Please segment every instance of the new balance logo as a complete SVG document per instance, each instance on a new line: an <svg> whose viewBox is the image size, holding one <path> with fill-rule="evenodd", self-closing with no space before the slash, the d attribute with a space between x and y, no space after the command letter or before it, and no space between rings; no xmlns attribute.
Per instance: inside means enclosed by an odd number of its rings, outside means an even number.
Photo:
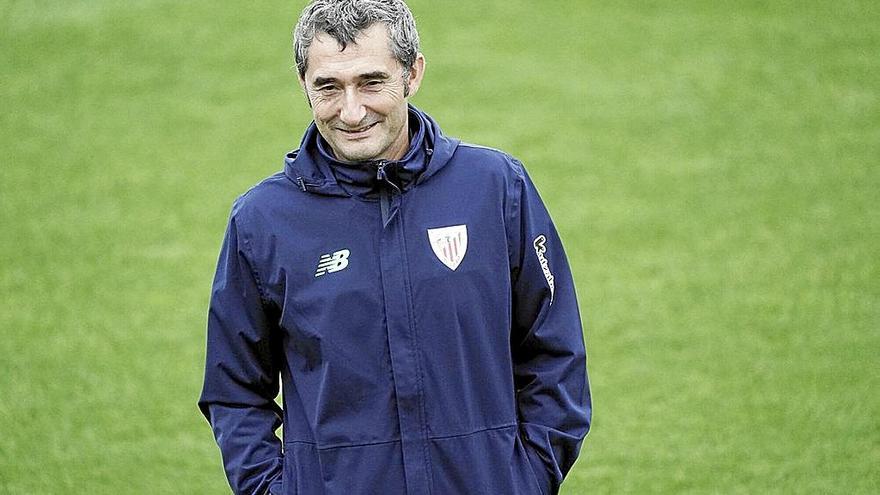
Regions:
<svg viewBox="0 0 880 495"><path fill-rule="evenodd" d="M547 251L546 242L546 238L544 235L540 235L534 239L533 244L539 263L548 285L550 292L550 302L552 305L555 289L555 279L549 267L549 263L545 255Z"/></svg>
<svg viewBox="0 0 880 495"><path fill-rule="evenodd" d="M351 252L347 249L343 249L330 254L324 254L320 257L315 275L317 277L330 273L338 272L344 269L348 266L349 262L348 259Z"/></svg>

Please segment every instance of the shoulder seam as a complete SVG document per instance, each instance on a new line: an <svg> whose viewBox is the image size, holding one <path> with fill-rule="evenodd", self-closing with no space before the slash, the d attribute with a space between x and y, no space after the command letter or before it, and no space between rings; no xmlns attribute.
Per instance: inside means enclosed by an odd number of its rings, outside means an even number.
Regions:
<svg viewBox="0 0 880 495"><path fill-rule="evenodd" d="M250 194L257 188L264 184L277 179L281 178L289 180L286 175L282 172L277 172L263 179L250 187L238 197L236 201L242 199Z"/></svg>
<svg viewBox="0 0 880 495"><path fill-rule="evenodd" d="M508 153L502 150L496 148L465 142L462 141L459 145L467 148L478 149L494 152L499 154L506 158L509 163L510 168L512 169L518 180L523 180L525 175L524 170L524 166L520 160Z"/></svg>
<svg viewBox="0 0 880 495"><path fill-rule="evenodd" d="M476 149L480 149L497 153L502 155L510 159L515 160L513 156L506 152L497 148L465 142L460 142L459 146Z"/></svg>

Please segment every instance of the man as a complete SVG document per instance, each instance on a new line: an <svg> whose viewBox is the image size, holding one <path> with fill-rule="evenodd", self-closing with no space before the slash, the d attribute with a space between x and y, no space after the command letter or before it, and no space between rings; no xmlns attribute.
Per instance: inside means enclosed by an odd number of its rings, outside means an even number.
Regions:
<svg viewBox="0 0 880 495"><path fill-rule="evenodd" d="M294 33L299 80L315 116L297 151L287 154L284 169L241 196L233 207L214 282L208 324L207 363L200 407L212 426L232 489L239 494L556 494L589 428L590 408L582 334L574 287L560 240L532 182L519 162L499 151L464 144L445 135L431 118L407 103L420 87L426 69L412 15L402 0L315 0L305 8ZM280 375L284 408L276 406ZM283 443L274 433L283 424Z"/></svg>

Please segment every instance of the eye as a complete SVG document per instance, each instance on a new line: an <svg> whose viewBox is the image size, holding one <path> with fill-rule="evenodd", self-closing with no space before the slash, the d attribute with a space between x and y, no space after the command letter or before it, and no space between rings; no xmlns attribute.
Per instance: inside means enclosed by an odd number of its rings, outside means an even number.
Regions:
<svg viewBox="0 0 880 495"><path fill-rule="evenodd" d="M380 88L383 84L383 81L377 80L370 80L365 82L363 86L367 89L370 90L376 90Z"/></svg>
<svg viewBox="0 0 880 495"><path fill-rule="evenodd" d="M336 86L330 85L322 85L324 86L320 86L315 90L322 93L332 93L336 91L337 90Z"/></svg>

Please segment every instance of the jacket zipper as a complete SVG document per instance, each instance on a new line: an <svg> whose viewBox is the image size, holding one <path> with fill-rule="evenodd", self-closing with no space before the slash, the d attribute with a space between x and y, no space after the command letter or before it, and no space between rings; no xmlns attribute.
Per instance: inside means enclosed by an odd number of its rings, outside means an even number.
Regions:
<svg viewBox="0 0 880 495"><path fill-rule="evenodd" d="M385 161L379 161L377 169L377 179L380 183L380 205L383 228L387 225L390 218L391 200L394 192L400 193L400 189L388 178L385 168L389 163Z"/></svg>
<svg viewBox="0 0 880 495"><path fill-rule="evenodd" d="M433 493L430 455L428 451L424 398L422 365L420 361L417 335L411 310L412 296L410 289L410 276L406 261L406 244L403 233L404 225L402 216L392 228L382 233L382 247L380 257L386 312L386 322L389 339L389 349L395 383L395 392L399 394L398 379L403 381L407 407L404 413L398 401L398 413L401 420L401 439L404 456L404 470L408 487L406 492L429 495ZM402 207L402 191L390 178L386 170L390 162L380 161L377 165L376 177L379 182L379 194L383 228L388 228L389 223ZM402 365L410 376L402 379L394 369ZM406 330L390 322L392 318L406 322ZM395 273L386 275L386 271L394 269Z"/></svg>

